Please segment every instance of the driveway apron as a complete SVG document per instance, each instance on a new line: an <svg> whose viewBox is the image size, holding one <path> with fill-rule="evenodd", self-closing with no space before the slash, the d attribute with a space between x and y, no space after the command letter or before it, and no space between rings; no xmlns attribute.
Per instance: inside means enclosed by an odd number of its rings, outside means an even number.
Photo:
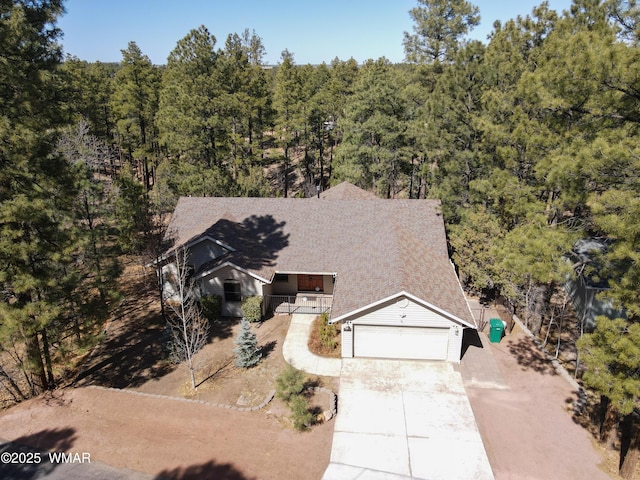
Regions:
<svg viewBox="0 0 640 480"><path fill-rule="evenodd" d="M408 361L368 359L343 359L342 364L338 413L335 426L330 464L323 478L327 480L398 478L465 480L494 478L460 375L450 364L442 362Z"/></svg>

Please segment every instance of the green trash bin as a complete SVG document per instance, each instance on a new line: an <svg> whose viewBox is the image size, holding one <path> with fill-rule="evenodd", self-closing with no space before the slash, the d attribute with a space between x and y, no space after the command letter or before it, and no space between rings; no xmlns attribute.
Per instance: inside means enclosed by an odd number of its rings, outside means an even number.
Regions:
<svg viewBox="0 0 640 480"><path fill-rule="evenodd" d="M499 343L504 333L504 324L501 319L492 318L489 323L490 327L489 338L491 343Z"/></svg>

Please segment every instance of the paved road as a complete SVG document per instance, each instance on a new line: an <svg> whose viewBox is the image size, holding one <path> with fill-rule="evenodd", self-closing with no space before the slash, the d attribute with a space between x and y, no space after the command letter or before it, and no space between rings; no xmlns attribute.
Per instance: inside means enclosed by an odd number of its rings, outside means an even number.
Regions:
<svg viewBox="0 0 640 480"><path fill-rule="evenodd" d="M150 480L156 478L152 475L134 471L112 467L97 461L91 461L90 454L82 452L73 452L72 457L63 459L57 451L52 453L15 444L0 439L0 480L34 480L38 479L55 480Z"/></svg>

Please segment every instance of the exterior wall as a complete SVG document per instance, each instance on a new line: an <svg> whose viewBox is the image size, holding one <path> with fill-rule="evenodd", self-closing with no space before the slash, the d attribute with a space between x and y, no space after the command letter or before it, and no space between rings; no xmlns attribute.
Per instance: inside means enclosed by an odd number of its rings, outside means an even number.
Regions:
<svg viewBox="0 0 640 480"><path fill-rule="evenodd" d="M449 330L448 359L447 357L448 362L460 363L460 360L462 348L462 341L464 328L461 326L452 326Z"/></svg>
<svg viewBox="0 0 640 480"><path fill-rule="evenodd" d="M334 280L332 275L324 275L323 278L323 287L324 291L323 293L327 295L333 295L334 284Z"/></svg>
<svg viewBox="0 0 640 480"><path fill-rule="evenodd" d="M429 309L404 297L402 297L364 312L350 320L352 327L359 324L370 325L404 326L449 328L448 356L447 360L458 363L460 359L462 343L463 327L436 312ZM342 357L353 357L353 328L351 332L345 331L343 324L342 333Z"/></svg>
<svg viewBox="0 0 640 480"><path fill-rule="evenodd" d="M577 311L580 317L584 322L584 327L587 332L593 331L596 326L596 317L602 315L612 319L617 318L627 318L625 311L614 308L613 302L605 298L601 298L600 294L607 290L590 287L585 284L584 280L581 275L577 280L568 279L564 286L569 296L574 307Z"/></svg>
<svg viewBox="0 0 640 480"><path fill-rule="evenodd" d="M204 240L194 245L189 248L189 263L194 266L194 269L197 270L204 264L226 253L226 250L216 243L205 238Z"/></svg>
<svg viewBox="0 0 640 480"><path fill-rule="evenodd" d="M226 280L233 280L238 281L241 285L241 294L243 298L256 295L263 295L262 287L263 283L249 275L242 272L231 267L227 266L200 280L201 291L205 294L219 295L222 299L222 315L238 317L242 315L241 310L241 302L226 302L224 299L224 287L223 285Z"/></svg>
<svg viewBox="0 0 640 480"><path fill-rule="evenodd" d="M341 338L341 354L343 358L353 358L353 332L352 327L350 330L346 329L346 324L343 323L342 327Z"/></svg>
<svg viewBox="0 0 640 480"><path fill-rule="evenodd" d="M273 293L273 285L271 284L263 284L262 289L262 295L266 296L267 295L272 295Z"/></svg>
<svg viewBox="0 0 640 480"><path fill-rule="evenodd" d="M271 290L273 295L296 295L298 287L297 280L297 275L293 274L288 274L288 282L278 281L272 281L271 286Z"/></svg>

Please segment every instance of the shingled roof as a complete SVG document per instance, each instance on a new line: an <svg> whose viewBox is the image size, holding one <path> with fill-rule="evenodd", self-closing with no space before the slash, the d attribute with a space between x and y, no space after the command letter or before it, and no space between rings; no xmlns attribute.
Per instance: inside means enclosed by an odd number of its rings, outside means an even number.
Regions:
<svg viewBox="0 0 640 480"><path fill-rule="evenodd" d="M362 189L350 183L345 181L324 191L320 195L320 199L329 199L333 200L340 199L347 199L351 200L364 199L376 199L377 197L372 193Z"/></svg>
<svg viewBox="0 0 640 480"><path fill-rule="evenodd" d="M168 228L178 246L207 235L232 247L236 250L223 259L261 278L271 280L276 272L286 272L336 274L332 316L336 318L400 292L407 292L457 317L470 325L474 323L457 277L448 256L444 225L438 200L424 200L378 199L352 185L341 185L336 196L328 195L332 188L322 198L224 198L216 197L198 198L180 197ZM362 198L349 199L348 192Z"/></svg>

